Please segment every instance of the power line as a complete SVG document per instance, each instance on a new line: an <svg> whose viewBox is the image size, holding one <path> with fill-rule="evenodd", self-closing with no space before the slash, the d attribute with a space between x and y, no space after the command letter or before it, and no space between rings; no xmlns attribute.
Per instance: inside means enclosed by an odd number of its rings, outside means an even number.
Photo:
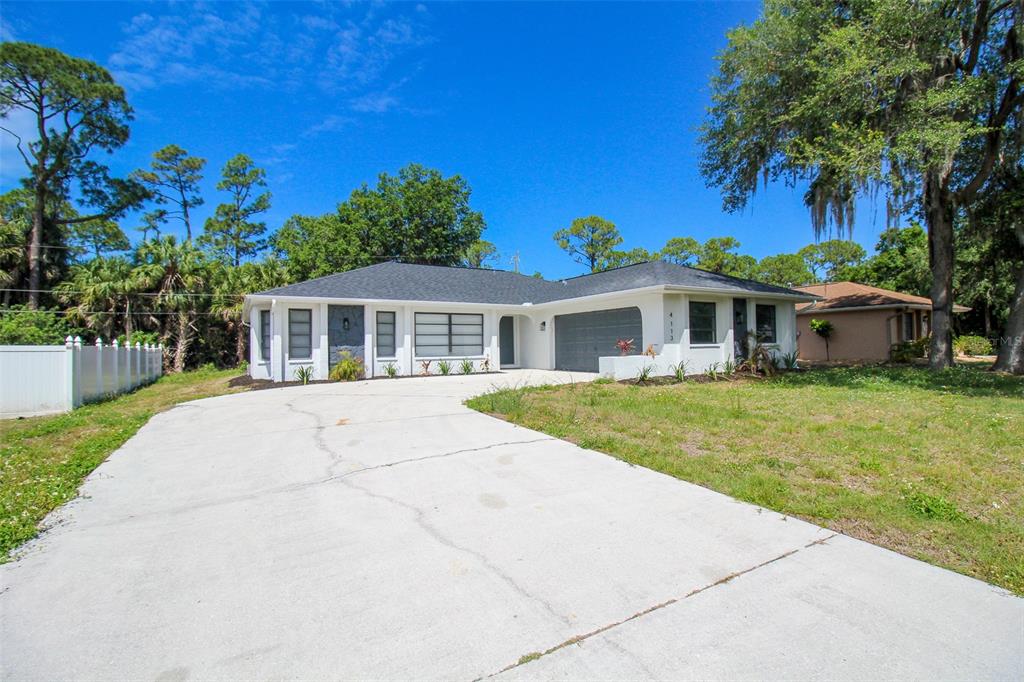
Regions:
<svg viewBox="0 0 1024 682"><path fill-rule="evenodd" d="M26 314L33 313L39 313L63 315L80 315L99 314L123 316L123 315L142 316L153 316L176 315L180 314L214 316L221 317L220 313L209 312L183 311L156 311L152 312L140 311L133 311L129 312L121 311L109 311L105 310L97 311L91 310L87 311L71 310L55 310L7 308L0 308L0 313Z"/></svg>
<svg viewBox="0 0 1024 682"><path fill-rule="evenodd" d="M201 293L179 292L164 294L152 292L139 292L137 293L112 293L104 296L109 298L120 297L132 297L137 296L158 298L159 297L169 298L179 296L203 298L204 297L219 298L243 297L247 294L221 294ZM90 292L79 290L29 289L7 288L5 289L0 289L0 292L23 293L46 293L58 295L65 294L86 294Z"/></svg>

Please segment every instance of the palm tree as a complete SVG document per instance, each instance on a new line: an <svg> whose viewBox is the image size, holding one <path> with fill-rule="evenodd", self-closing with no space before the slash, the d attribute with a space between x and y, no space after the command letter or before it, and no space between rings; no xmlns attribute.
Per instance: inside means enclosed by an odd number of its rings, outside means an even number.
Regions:
<svg viewBox="0 0 1024 682"><path fill-rule="evenodd" d="M131 264L123 257L99 257L72 267L70 279L56 286L55 291L60 301L70 306L68 310L69 316L95 331L108 341L116 336L116 326L118 315L123 313L125 336L130 339L133 329L133 316L132 305L133 281Z"/></svg>
<svg viewBox="0 0 1024 682"><path fill-rule="evenodd" d="M202 252L188 241L179 244L173 236L166 236L150 240L141 245L137 253L138 263L134 274L138 282L147 290L156 294L154 301L155 308L161 312L171 313L173 324L163 324L160 338L165 342L174 339L173 371L184 371L190 348L197 332L195 323L204 301L204 289L208 281L210 264Z"/></svg>
<svg viewBox="0 0 1024 682"><path fill-rule="evenodd" d="M283 263L272 256L259 263L244 263L236 267L221 265L214 270L214 297L210 310L224 321L235 338L235 350L237 363L241 364L247 360L248 325L243 314L244 295L261 291L288 283L287 273Z"/></svg>

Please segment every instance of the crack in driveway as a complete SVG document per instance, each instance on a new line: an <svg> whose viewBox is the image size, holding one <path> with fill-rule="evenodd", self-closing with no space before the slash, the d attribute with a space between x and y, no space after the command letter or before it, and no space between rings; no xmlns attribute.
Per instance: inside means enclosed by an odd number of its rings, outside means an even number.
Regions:
<svg viewBox="0 0 1024 682"><path fill-rule="evenodd" d="M792 556L805 549L824 544L829 540L841 534L833 533L829 535L788 551L749 567L729 574L709 584L696 588L681 596L669 599L646 608L622 619L605 625L583 634L572 637L542 651L531 652L522 656L519 660L495 672L475 679L474 682L492 678L558 651L574 644L579 644L589 639L657 611L727 583L738 577L751 573L759 569Z"/></svg>

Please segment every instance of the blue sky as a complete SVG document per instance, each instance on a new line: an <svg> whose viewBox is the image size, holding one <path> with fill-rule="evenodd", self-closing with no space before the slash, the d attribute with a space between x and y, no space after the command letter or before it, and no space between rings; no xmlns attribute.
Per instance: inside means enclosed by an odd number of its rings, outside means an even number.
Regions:
<svg viewBox="0 0 1024 682"><path fill-rule="evenodd" d="M473 188L473 206L485 214L486 235L501 251L503 268L518 250L522 270L557 277L579 274L580 268L552 242L551 234L578 216L597 214L617 223L627 247L658 248L672 236L734 236L755 257L794 251L812 240L809 216L802 204L803 189L774 184L757 195L743 214L724 214L718 192L706 189L698 171L697 128L709 103L708 82L728 29L756 19L761 4L728 2L644 4L581 3L353 4L295 3L5 3L0 21L3 38L38 42L105 65L125 87L136 115L129 144L109 160L119 174L147 164L152 151L172 142L209 161L200 224L220 199L214 187L221 165L236 152L246 152L267 170L274 206L265 219L272 230L291 215L328 213L356 187L413 161L464 176ZM870 250L885 222L884 207L862 202L853 237ZM1 148L0 183L5 191L16 183L20 170L6 140ZM136 215L121 224L135 238Z"/></svg>

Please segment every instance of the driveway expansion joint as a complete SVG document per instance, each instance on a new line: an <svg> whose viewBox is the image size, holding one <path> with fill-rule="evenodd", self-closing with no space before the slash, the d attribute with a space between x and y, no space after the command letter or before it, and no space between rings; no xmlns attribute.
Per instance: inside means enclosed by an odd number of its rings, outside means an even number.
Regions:
<svg viewBox="0 0 1024 682"><path fill-rule="evenodd" d="M841 534L833 533L825 537L818 539L749 567L729 574L709 584L696 588L681 596L669 599L646 608L622 619L605 625L584 634L575 636L542 651L531 652L520 657L518 661L490 674L477 678L473 682L489 679L556 652L574 644L578 645L587 640L630 622L644 617L654 612L730 582L734 579L792 556L803 550L816 546L825 546L829 540Z"/></svg>

